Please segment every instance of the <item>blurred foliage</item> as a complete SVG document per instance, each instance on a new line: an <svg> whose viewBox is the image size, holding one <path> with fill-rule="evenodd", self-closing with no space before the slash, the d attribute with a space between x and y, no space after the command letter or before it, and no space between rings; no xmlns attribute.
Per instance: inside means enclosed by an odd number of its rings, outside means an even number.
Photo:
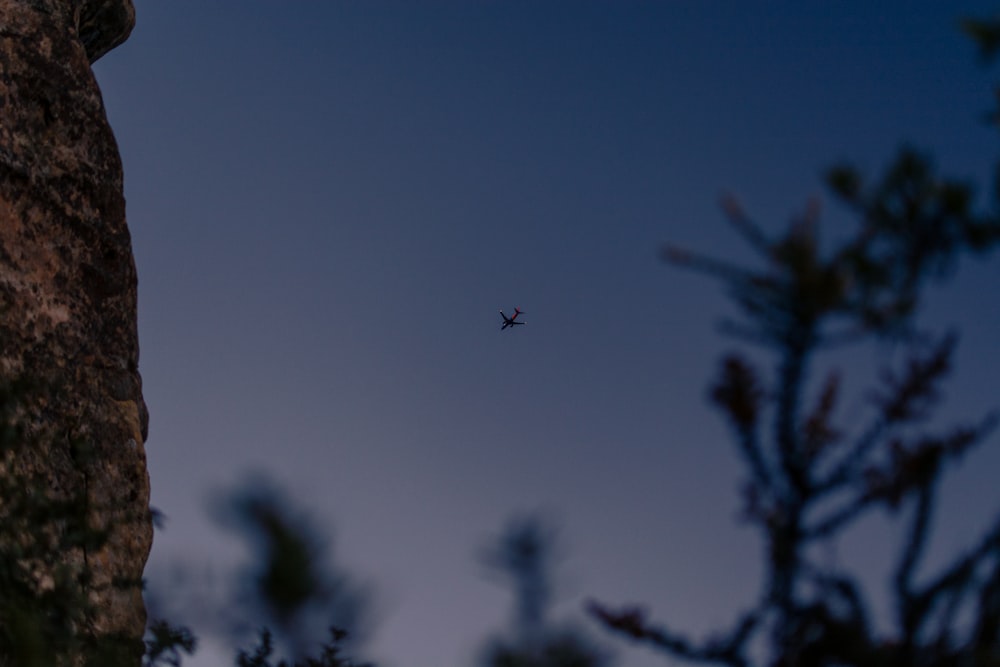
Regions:
<svg viewBox="0 0 1000 667"><path fill-rule="evenodd" d="M985 19L977 18L967 18L960 21L961 28L976 44L979 50L981 59L985 62L991 62L1000 50L1000 19L996 18Z"/></svg>
<svg viewBox="0 0 1000 667"><path fill-rule="evenodd" d="M513 584L515 604L512 635L490 639L484 649L481 661L484 667L597 667L610 664L609 656L598 648L582 631L571 626L554 624L548 617L552 594L551 579L557 547L555 531L539 518L529 516L512 519L498 538L483 552L481 560L490 572Z"/></svg>
<svg viewBox="0 0 1000 667"><path fill-rule="evenodd" d="M251 547L251 562L240 574L230 602L242 611L243 618L238 619L238 628L267 626L277 642L296 661L310 654L330 626L343 630L336 643L358 636L368 605L366 594L332 559L322 534L286 494L263 477L252 477L215 503L215 515L221 525L235 532Z"/></svg>
<svg viewBox="0 0 1000 667"><path fill-rule="evenodd" d="M147 634L146 647L143 663L144 667L159 667L165 665L171 667L180 667L182 663L182 653L191 655L195 652L198 642L189 628L171 626L167 621L160 619L150 622Z"/></svg>
<svg viewBox="0 0 1000 667"><path fill-rule="evenodd" d="M307 656L293 662L281 660L277 663L271 663L271 656L274 650L272 636L269 630L262 629L259 633L257 646L252 654L241 650L237 656L236 667L373 667L367 663L357 663L341 656L343 642L348 636L348 632L334 627L329 628L330 639L320 647L319 657L311 657Z"/></svg>
<svg viewBox="0 0 1000 667"><path fill-rule="evenodd" d="M593 616L611 630L685 660L740 666L883 665L1000 665L1000 515L977 540L935 570L925 562L944 472L995 431L997 414L943 428L932 424L957 343L954 333L932 333L917 327L916 318L927 283L947 277L965 254L987 252L1000 242L996 195L984 212L977 211L972 185L938 176L930 157L904 147L878 179L868 179L852 166L837 166L826 173L831 195L859 221L854 233L825 252L820 242L818 208L812 205L780 234L771 237L732 200L723 202L729 221L758 254L762 268L748 268L673 248L664 250L667 260L721 280L743 316L724 330L763 351L772 368L766 373L744 353L727 354L709 394L727 420L746 469L743 518L763 536L766 570L760 596L724 630L698 641L649 620L642 606L613 607L596 601L589 606ZM816 559L817 547L833 543L862 518L882 511L902 525L902 536L889 578L893 615L888 629L875 629L869 599L855 572ZM904 363L886 364L872 386L865 419L837 420L842 384L839 372L814 373L818 356L834 348L866 342L892 346ZM966 23L986 56L994 55L1000 45L998 23Z"/></svg>
<svg viewBox="0 0 1000 667"><path fill-rule="evenodd" d="M147 587L147 606L161 616L185 617L204 634L219 636L239 647L256 637L256 648L236 650L235 664L241 667L370 667L345 658L344 652L358 643L356 639L368 609L368 595L332 559L323 534L285 492L263 476L248 476L242 483L215 496L210 509L216 522L242 539L248 547L249 558L245 566L239 567L221 589L202 577L189 577L190 565L181 563L164 591L162 581ZM160 618L148 626L146 665L180 667L183 654L192 654L196 647L195 635L188 627L175 625ZM161 514L159 528L165 523Z"/></svg>

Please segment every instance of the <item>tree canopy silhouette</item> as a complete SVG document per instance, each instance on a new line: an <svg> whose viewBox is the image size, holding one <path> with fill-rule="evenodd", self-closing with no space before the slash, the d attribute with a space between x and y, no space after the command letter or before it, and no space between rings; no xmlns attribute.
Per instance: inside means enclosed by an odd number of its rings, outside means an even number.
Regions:
<svg viewBox="0 0 1000 667"><path fill-rule="evenodd" d="M766 571L759 596L726 629L699 641L649 620L641 607L614 608L598 601L590 605L591 614L611 630L685 660L732 665L1000 665L1000 515L977 540L935 571L925 562L944 472L994 431L998 413L944 427L932 421L957 346L957 334L924 330L916 318L927 284L948 276L965 254L987 252L1000 241L996 201L979 213L971 184L940 176L929 156L904 147L878 179L867 178L850 165L831 168L825 178L834 199L846 207L858 223L853 233L826 250L820 240L818 207L812 204L781 233L769 235L731 198L723 202L728 220L759 257L759 267L746 267L672 247L663 250L667 261L721 280L741 314L738 320L725 322L723 330L764 353L729 352L723 359L709 396L727 420L747 472L743 490L743 517L760 531L764 543ZM872 620L871 602L854 571L818 561L814 546L832 542L863 517L884 510L903 525L903 537L891 571L892 627L880 630ZM848 424L834 417L842 395L841 374L830 369L817 376L818 358L836 348L864 343L886 345L901 352L902 364L887 363L871 387L865 418ZM965 28L981 38L984 54L995 53L998 23L972 23ZM766 373L756 360L769 359Z"/></svg>

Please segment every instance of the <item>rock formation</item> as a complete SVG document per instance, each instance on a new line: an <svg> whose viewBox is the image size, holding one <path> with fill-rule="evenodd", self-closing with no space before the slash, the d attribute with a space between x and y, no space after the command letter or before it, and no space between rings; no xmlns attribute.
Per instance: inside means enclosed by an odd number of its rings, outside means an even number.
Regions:
<svg viewBox="0 0 1000 667"><path fill-rule="evenodd" d="M42 436L30 461L42 472L53 495L81 494L90 525L108 532L99 545L76 555L94 575L87 589L92 606L81 634L86 640L123 639L126 647L115 664L140 665L145 614L139 582L153 538L148 506L149 486L144 449L148 419L139 377L136 307L137 280L126 221L121 161L90 64L126 39L136 20L131 0L0 0L0 345L0 379L25 377L44 389L23 404L24 421ZM81 442L90 454L79 456Z"/></svg>

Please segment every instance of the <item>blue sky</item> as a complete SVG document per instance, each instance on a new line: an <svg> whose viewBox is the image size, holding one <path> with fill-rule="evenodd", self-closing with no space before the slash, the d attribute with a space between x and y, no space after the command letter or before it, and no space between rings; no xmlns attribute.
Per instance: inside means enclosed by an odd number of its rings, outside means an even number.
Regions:
<svg viewBox="0 0 1000 667"><path fill-rule="evenodd" d="M933 152L946 172L983 181L996 155L996 136L978 120L991 102L992 76L957 29L957 17L994 10L989 2L463 2L137 0L138 25L129 40L94 67L124 159L127 208L139 275L140 366L151 417L148 457L154 504L171 518L156 537L147 575L157 577L183 554L225 566L242 558L239 544L212 524L205 511L210 493L261 470L289 489L331 532L337 560L373 587L376 612L367 654L387 667L454 667L470 663L483 638L508 621L508 593L483 577L474 554L512 512L542 510L558 520L566 546L556 617L572 617L586 597L647 603L655 617L698 632L721 624L757 591L758 543L735 522L739 469L724 427L703 399L718 356L732 344L715 331L728 306L715 284L661 264L656 253L664 240L738 259L747 256L719 213L718 196L731 191L769 229L778 229L812 197L825 195L818 175L833 162L848 159L873 172L905 141ZM982 262L964 271L929 305L929 322L961 325L965 334L949 411L971 417L995 403L998 269ZM990 474L1000 460L994 450L964 468L944 510L938 546L945 553L988 519L999 498ZM848 553L876 571L883 529L873 524ZM620 665L642 667L664 662L655 654L621 647ZM500 333L498 310L517 307L528 325ZM825 218L832 227L849 221L826 199ZM229 664L208 648L191 665Z"/></svg>

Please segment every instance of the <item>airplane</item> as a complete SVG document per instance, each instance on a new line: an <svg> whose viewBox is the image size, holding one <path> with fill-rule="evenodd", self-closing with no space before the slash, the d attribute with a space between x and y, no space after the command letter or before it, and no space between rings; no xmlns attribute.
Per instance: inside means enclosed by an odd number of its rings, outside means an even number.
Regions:
<svg viewBox="0 0 1000 667"><path fill-rule="evenodd" d="M512 327L516 325L522 325L526 322L521 322L515 321L519 314L523 313L516 307L514 314L508 318L501 309L500 313L503 319L503 323L501 329L502 331L508 327Z"/></svg>

